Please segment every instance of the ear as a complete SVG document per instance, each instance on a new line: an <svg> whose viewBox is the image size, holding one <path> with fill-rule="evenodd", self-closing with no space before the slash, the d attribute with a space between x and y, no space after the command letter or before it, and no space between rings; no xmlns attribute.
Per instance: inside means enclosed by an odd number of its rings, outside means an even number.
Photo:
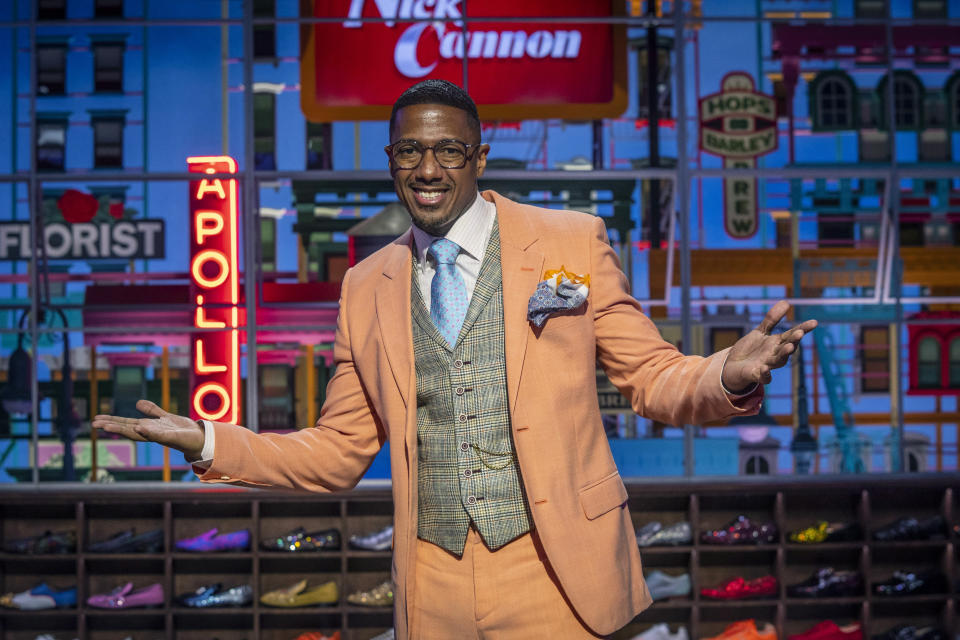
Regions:
<svg viewBox="0 0 960 640"><path fill-rule="evenodd" d="M477 177L481 177L483 175L487 162L487 158L490 148L489 144L483 144L478 147L476 154L477 168Z"/></svg>

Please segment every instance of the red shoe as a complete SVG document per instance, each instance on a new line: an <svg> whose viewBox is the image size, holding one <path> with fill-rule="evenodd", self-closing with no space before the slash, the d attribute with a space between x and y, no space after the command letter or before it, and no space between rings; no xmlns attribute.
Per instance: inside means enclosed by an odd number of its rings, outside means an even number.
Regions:
<svg viewBox="0 0 960 640"><path fill-rule="evenodd" d="M828 620L817 624L803 633L789 636L789 640L862 640L862 631L859 623L854 623L841 627L832 621Z"/></svg>
<svg viewBox="0 0 960 640"><path fill-rule="evenodd" d="M726 600L734 600L777 596L779 588L775 576L768 575L748 581L739 576L731 579L713 588L701 588L701 596L711 599Z"/></svg>

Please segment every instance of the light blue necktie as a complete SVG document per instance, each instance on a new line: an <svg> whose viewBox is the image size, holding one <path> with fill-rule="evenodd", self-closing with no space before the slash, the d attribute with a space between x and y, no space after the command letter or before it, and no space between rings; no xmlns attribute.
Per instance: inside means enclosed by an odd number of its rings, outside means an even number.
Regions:
<svg viewBox="0 0 960 640"><path fill-rule="evenodd" d="M436 260L437 266L431 284L431 319L441 334L453 349L467 312L468 304L468 297L465 283L455 264L460 248L456 243L445 238L439 238L432 242L428 252Z"/></svg>

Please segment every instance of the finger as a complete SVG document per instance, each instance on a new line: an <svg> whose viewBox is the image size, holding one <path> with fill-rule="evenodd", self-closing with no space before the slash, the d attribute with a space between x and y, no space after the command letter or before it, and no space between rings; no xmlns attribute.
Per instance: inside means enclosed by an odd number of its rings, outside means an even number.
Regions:
<svg viewBox="0 0 960 640"><path fill-rule="evenodd" d="M781 300L774 305L767 313L757 328L762 334L769 335L773 329L782 319L790 309L790 305L786 300Z"/></svg>
<svg viewBox="0 0 960 640"><path fill-rule="evenodd" d="M151 401L144 399L137 400L136 406L137 410L151 418L161 418L166 416L167 412Z"/></svg>
<svg viewBox="0 0 960 640"><path fill-rule="evenodd" d="M119 420L110 420L104 419L102 420L96 420L91 424L97 429L125 437L132 440L139 441L148 441L146 437L137 431L136 419L131 422L123 422Z"/></svg>
<svg viewBox="0 0 960 640"><path fill-rule="evenodd" d="M794 328L780 334L780 345L789 344L795 344L801 340L806 333L800 328Z"/></svg>

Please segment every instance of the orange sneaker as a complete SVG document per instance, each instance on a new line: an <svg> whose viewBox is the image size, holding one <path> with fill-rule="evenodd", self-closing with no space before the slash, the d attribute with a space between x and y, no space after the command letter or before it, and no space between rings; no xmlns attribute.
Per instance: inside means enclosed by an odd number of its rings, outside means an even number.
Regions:
<svg viewBox="0 0 960 640"><path fill-rule="evenodd" d="M295 640L341 640L340 632L338 630L329 636L317 631L305 632L299 635Z"/></svg>
<svg viewBox="0 0 960 640"><path fill-rule="evenodd" d="M706 638L703 640L777 640L775 627L769 623L764 624L762 628L758 629L753 618L732 623L725 628L723 632L711 638Z"/></svg>

